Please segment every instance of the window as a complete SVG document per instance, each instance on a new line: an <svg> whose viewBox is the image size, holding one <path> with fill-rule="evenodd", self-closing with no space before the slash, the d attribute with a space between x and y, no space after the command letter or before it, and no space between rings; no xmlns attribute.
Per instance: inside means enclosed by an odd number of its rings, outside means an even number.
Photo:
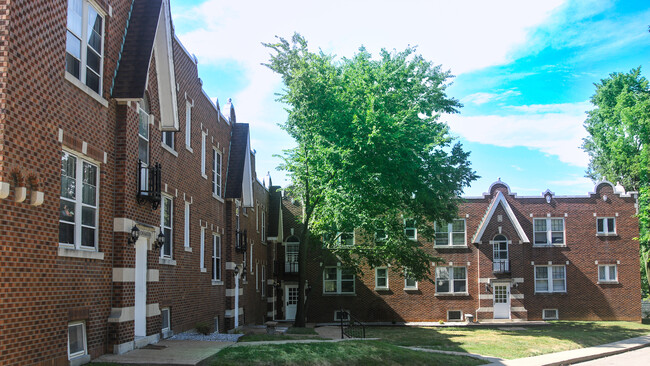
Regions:
<svg viewBox="0 0 650 366"><path fill-rule="evenodd" d="M192 105L193 104L188 101L186 101L186 113L185 134L185 144L187 149L191 151L192 151L191 146L191 120L192 112L191 114Z"/></svg>
<svg viewBox="0 0 650 366"><path fill-rule="evenodd" d="M190 248L190 202L186 201L185 201L184 222L184 247L186 248Z"/></svg>
<svg viewBox="0 0 650 366"><path fill-rule="evenodd" d="M337 321L349 321L350 319L350 314L348 310L336 310L334 313L334 320Z"/></svg>
<svg viewBox="0 0 650 366"><path fill-rule="evenodd" d="M326 267L323 272L323 294L353 294L355 291L355 276L353 270L339 267Z"/></svg>
<svg viewBox="0 0 650 366"><path fill-rule="evenodd" d="M435 237L434 246L444 247L449 246L466 246L466 227L464 219L455 219L450 223L434 223Z"/></svg>
<svg viewBox="0 0 650 366"><path fill-rule="evenodd" d="M261 289L262 297L266 297L266 266L264 265L262 266L261 279Z"/></svg>
<svg viewBox="0 0 650 366"><path fill-rule="evenodd" d="M375 289L387 289L389 288L388 277L388 272L386 267L381 267L383 268L376 268L375 271Z"/></svg>
<svg viewBox="0 0 650 366"><path fill-rule="evenodd" d="M87 354L86 334L84 322L76 322L68 324L68 359L70 360L77 357L82 356Z"/></svg>
<svg viewBox="0 0 650 366"><path fill-rule="evenodd" d="M612 235L616 234L615 222L615 218L613 217L608 217L606 218L597 218L597 234L608 235Z"/></svg>
<svg viewBox="0 0 650 366"><path fill-rule="evenodd" d="M436 294L467 293L467 278L466 267L436 267Z"/></svg>
<svg viewBox="0 0 650 366"><path fill-rule="evenodd" d="M256 291L259 292L260 283L258 282L259 280L259 263L256 263L255 268L255 281Z"/></svg>
<svg viewBox="0 0 650 366"><path fill-rule="evenodd" d="M104 19L100 12L86 0L68 0L67 26L66 45L66 72L78 79L96 93L101 94L102 86L103 52L103 41Z"/></svg>
<svg viewBox="0 0 650 366"><path fill-rule="evenodd" d="M161 249L161 256L163 257L172 258L173 228L173 203L172 198L163 195L161 202L161 229L165 237L165 240L162 248Z"/></svg>
<svg viewBox="0 0 650 366"><path fill-rule="evenodd" d="M566 275L565 266L535 266L535 293L552 293L559 292L561 293L566 292Z"/></svg>
<svg viewBox="0 0 650 366"><path fill-rule="evenodd" d="M462 311L458 310L449 310L447 313L447 320L450 321L462 321L463 316L462 315Z"/></svg>
<svg viewBox="0 0 650 366"><path fill-rule="evenodd" d="M266 242L265 223L265 214L263 210L260 210L261 218L261 240L263 244Z"/></svg>
<svg viewBox="0 0 650 366"><path fill-rule="evenodd" d="M205 234L206 228L202 227L201 226L200 239L200 267L203 272L205 269Z"/></svg>
<svg viewBox="0 0 650 366"><path fill-rule="evenodd" d="M148 178L149 172L148 166L150 161L149 136L149 101L145 92L142 102L138 104L139 123L138 126L138 157L141 163L140 167L142 176L140 190L143 191L149 191L149 182Z"/></svg>
<svg viewBox="0 0 650 366"><path fill-rule="evenodd" d="M559 319L558 313L558 309L543 309L543 317L542 315L543 320L555 320Z"/></svg>
<svg viewBox="0 0 650 366"><path fill-rule="evenodd" d="M207 178L206 171L206 154L207 156L206 147L207 149L206 142L207 134L204 132L202 132L201 147L201 175L205 178Z"/></svg>
<svg viewBox="0 0 650 366"><path fill-rule="evenodd" d="M166 146L174 150L174 135L175 137L174 131L162 131L162 143Z"/></svg>
<svg viewBox="0 0 650 366"><path fill-rule="evenodd" d="M59 234L59 244L73 246L77 249L97 249L98 203L98 167L65 151L62 154L61 183Z"/></svg>
<svg viewBox="0 0 650 366"><path fill-rule="evenodd" d="M339 246L342 247L350 247L354 246L355 242L354 232L345 232L341 233L338 233L338 237L337 241Z"/></svg>
<svg viewBox="0 0 650 366"><path fill-rule="evenodd" d="M564 218L545 218L543 219L533 219L534 231L534 245L565 245L564 234Z"/></svg>
<svg viewBox="0 0 650 366"><path fill-rule="evenodd" d="M407 270L405 270L405 284L404 289L407 290L417 290L418 288L418 283L415 279L411 277L411 273Z"/></svg>
<svg viewBox="0 0 650 366"><path fill-rule="evenodd" d="M213 190L213 194L218 197L222 197L222 184L221 180L222 170L222 155L215 149L213 149L213 184L212 188Z"/></svg>
<svg viewBox="0 0 650 366"><path fill-rule="evenodd" d="M416 225L415 220L410 219L406 219L405 221L404 219L404 225L405 227L404 232L407 238L411 240L417 240L417 229Z"/></svg>
<svg viewBox="0 0 650 366"><path fill-rule="evenodd" d="M162 308L161 311L161 332L165 332L170 330L170 309L168 308Z"/></svg>
<svg viewBox="0 0 650 366"><path fill-rule="evenodd" d="M219 235L213 234L213 244L212 267L212 280L217 281L221 281L221 239Z"/></svg>
<svg viewBox="0 0 650 366"><path fill-rule="evenodd" d="M617 266L613 264L611 265L599 265L598 268L598 282L616 282L618 281L617 276Z"/></svg>

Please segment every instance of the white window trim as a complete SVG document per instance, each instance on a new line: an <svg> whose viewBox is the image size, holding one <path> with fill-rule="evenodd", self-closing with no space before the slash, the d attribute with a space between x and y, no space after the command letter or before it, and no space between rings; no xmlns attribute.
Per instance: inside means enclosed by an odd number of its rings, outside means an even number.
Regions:
<svg viewBox="0 0 650 366"><path fill-rule="evenodd" d="M614 284L619 283L618 278L618 269L616 264L602 264L598 265L598 279L597 283L600 284ZM602 267L607 267L605 272L606 276L606 279L601 279L600 276L600 268ZM609 278L610 273L609 268L610 267L614 267L616 276L614 279Z"/></svg>
<svg viewBox="0 0 650 366"><path fill-rule="evenodd" d="M86 330L85 321L76 321L68 323L68 340L67 344L68 354L68 359L71 360L80 357L82 357L88 354L87 341L87 335ZM69 328L74 327L79 325L83 326L82 327L83 345L83 351L78 352L73 354L70 353L70 349Z"/></svg>
<svg viewBox="0 0 650 366"><path fill-rule="evenodd" d="M209 178L208 177L206 173L207 147L207 133L203 131L202 130L201 145L201 176L205 179Z"/></svg>
<svg viewBox="0 0 650 366"><path fill-rule="evenodd" d="M262 210L258 211L261 215L261 240L262 244L265 244L266 240L265 221L265 212Z"/></svg>
<svg viewBox="0 0 650 366"><path fill-rule="evenodd" d="M259 263L256 263L255 266L255 282L256 292L258 292L260 291L259 274Z"/></svg>
<svg viewBox="0 0 650 366"><path fill-rule="evenodd" d="M558 320L559 318L559 313L558 309L543 309L542 312L542 319L545 320ZM555 311L555 317L546 317L546 311Z"/></svg>
<svg viewBox="0 0 650 366"><path fill-rule="evenodd" d="M186 250L191 252L190 228L191 216L191 204L189 201L185 201L184 204L184 247Z"/></svg>
<svg viewBox="0 0 650 366"><path fill-rule="evenodd" d="M417 241L418 235L417 225L413 219L404 219L404 234L406 235L409 240ZM408 236L406 233L407 229L413 229L414 231L414 236ZM414 227L407 227L406 225L407 221L414 221Z"/></svg>
<svg viewBox="0 0 650 366"><path fill-rule="evenodd" d="M565 293L567 293L567 271L565 265L540 265L542 266L534 265L534 293L537 294ZM555 267L564 267L564 291L553 291L553 275L552 268ZM538 291L537 286L537 267L547 267L547 285L548 291Z"/></svg>
<svg viewBox="0 0 650 366"><path fill-rule="evenodd" d="M356 294L356 275L353 275L353 292L342 292L342 273L344 268L340 266L328 266L324 268L322 276L323 284L323 295L343 295ZM325 269L336 268L337 272L336 284L337 289L336 292L325 292ZM332 280L326 280L330 282L334 280Z"/></svg>
<svg viewBox="0 0 650 366"><path fill-rule="evenodd" d="M545 218L533 218L533 247L550 247L555 246L562 247L567 245L566 226L566 221L564 217L549 217ZM560 218L563 222L563 243L552 243L552 239L551 220ZM546 220L546 232L547 242L544 244L535 244L535 233L538 231L535 231L535 220Z"/></svg>
<svg viewBox="0 0 650 366"><path fill-rule="evenodd" d="M388 290L389 288L389 279L388 268L386 267L379 267L375 268L375 290ZM384 286L379 286L378 283L379 276L378 275L378 270L385 270L386 276L386 285Z"/></svg>
<svg viewBox="0 0 650 366"><path fill-rule="evenodd" d="M337 235L337 243L338 247L343 248L353 248L356 243L356 236L354 231L350 232L338 232ZM349 245L343 243L343 235L345 234L352 234L352 243L353 244Z"/></svg>
<svg viewBox="0 0 650 366"><path fill-rule="evenodd" d="M169 307L165 307L160 309L161 313L161 332L165 332L171 330L171 314L170 309ZM168 314L167 318L169 323L166 328L162 323L162 313L166 311Z"/></svg>
<svg viewBox="0 0 650 366"><path fill-rule="evenodd" d="M73 75L65 67L65 79L86 93L105 107L108 107L108 101L103 98L103 93L104 63L106 51L106 21L107 15L94 1L82 0L82 15L81 26L82 26L80 38L81 59L79 60L80 64L80 73L79 78ZM99 68L100 72L99 77L99 93L86 85L88 36L87 32L88 28L88 6L92 7L102 19L102 31L101 44L102 52L100 56L100 61ZM66 15L66 38L68 29L67 25L67 12ZM65 52L67 53L67 47Z"/></svg>
<svg viewBox="0 0 650 366"><path fill-rule="evenodd" d="M463 320L464 316L464 314L462 310L448 310L447 313L447 321L454 322L454 321L458 322ZM458 312L460 313L460 317L457 319L451 319L450 317L450 313L452 312Z"/></svg>
<svg viewBox="0 0 650 366"><path fill-rule="evenodd" d="M173 234L174 228L173 230L174 216L173 208L174 206L173 201L173 197L168 195L162 194L160 207L161 209L161 227L164 232L165 228L170 228L170 254L165 256L164 251L164 244L160 251L160 257L164 259L172 259L173 257L174 246L173 239ZM164 211L165 199L169 200L171 205L170 212L170 221L171 227L165 227L164 224Z"/></svg>
<svg viewBox="0 0 650 366"><path fill-rule="evenodd" d="M205 266L205 237L206 229L205 227L201 227L200 238L200 266L201 272L207 272L207 270Z"/></svg>
<svg viewBox="0 0 650 366"><path fill-rule="evenodd" d="M213 245L212 262L213 270L212 277L213 285L222 283L222 264L221 237L218 233L213 233ZM217 257L217 253L219 254Z"/></svg>
<svg viewBox="0 0 650 366"><path fill-rule="evenodd" d="M467 226L466 219L454 219L451 223L447 223L447 227L448 245L441 244L437 244L434 235L434 248L467 248ZM463 244L453 244L453 221L457 220L464 222L464 237ZM437 223L434 223L434 229L437 225Z"/></svg>
<svg viewBox="0 0 650 366"><path fill-rule="evenodd" d="M256 218L256 229L258 233L260 232L259 227L259 215L260 213L259 204L257 204L257 209L256 213L257 211Z"/></svg>
<svg viewBox="0 0 650 366"><path fill-rule="evenodd" d="M262 297L266 297L266 265L262 265L261 279L261 293Z"/></svg>
<svg viewBox="0 0 650 366"><path fill-rule="evenodd" d="M74 244L62 243L58 244L62 248L95 252L99 252L99 210L100 204L99 200L100 182L100 169L98 164L87 159L81 158L79 154L74 153L64 148L61 154L66 154L75 157L76 161L75 166L75 181L76 188L74 204L75 204L75 219ZM83 195L83 162L96 167L96 178L95 217L95 239L94 237L95 247L81 246L82 236L82 207L86 206L93 207L82 203ZM72 201L69 199L63 198L59 195L60 200ZM61 179L61 173L59 173L59 179Z"/></svg>
<svg viewBox="0 0 650 366"><path fill-rule="evenodd" d="M212 167L213 181L213 186L212 193L213 197L223 202L223 188L222 179L223 161L223 157L221 152L217 148L213 147L213 163ZM218 158L219 164L216 163Z"/></svg>
<svg viewBox="0 0 650 366"><path fill-rule="evenodd" d="M616 217L597 217L597 224L596 228L597 232L597 236L615 236L617 235L616 226ZM610 232L609 230L608 223L608 219L613 219L614 221L614 230ZM603 227L604 231L598 231L598 222L599 220L603 220Z"/></svg>
<svg viewBox="0 0 650 366"><path fill-rule="evenodd" d="M449 295L468 295L468 272L466 266L440 266L436 268L436 278L435 295L437 296L444 295L442 296ZM439 268L446 268L449 276L448 280L449 282L449 292L441 292L437 289L439 288L437 282L438 281L437 270ZM459 292L454 291L454 281L457 281L454 277L454 268L465 268L465 291L457 291Z"/></svg>
<svg viewBox="0 0 650 366"><path fill-rule="evenodd" d="M334 321L336 322L340 322L341 320L341 319L337 319L337 314L341 312L342 312L348 315L347 316L343 318L343 321L346 321L350 319L350 311L346 309L340 309L334 311Z"/></svg>
<svg viewBox="0 0 650 366"><path fill-rule="evenodd" d="M193 103L192 103L188 100L186 101L185 130L185 146L187 150L193 153L193 150L191 146L192 116L192 111Z"/></svg>
<svg viewBox="0 0 650 366"><path fill-rule="evenodd" d="M404 289L405 291L414 290L418 290L418 281L414 281L415 283L415 284L410 286L408 285L409 275L408 270L405 270L404 273Z"/></svg>

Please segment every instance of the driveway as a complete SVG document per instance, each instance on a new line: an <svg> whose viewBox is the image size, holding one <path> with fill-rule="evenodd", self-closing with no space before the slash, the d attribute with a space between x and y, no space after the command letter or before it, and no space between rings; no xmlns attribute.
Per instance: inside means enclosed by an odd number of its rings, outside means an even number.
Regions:
<svg viewBox="0 0 650 366"><path fill-rule="evenodd" d="M650 347L645 347L640 349L612 356L577 364L581 366L617 366L621 365L630 366L647 366L650 362Z"/></svg>

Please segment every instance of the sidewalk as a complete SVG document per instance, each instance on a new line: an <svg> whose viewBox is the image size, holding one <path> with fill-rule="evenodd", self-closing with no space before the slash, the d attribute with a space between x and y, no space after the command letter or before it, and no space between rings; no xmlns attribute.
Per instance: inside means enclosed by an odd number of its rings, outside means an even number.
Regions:
<svg viewBox="0 0 650 366"><path fill-rule="evenodd" d="M203 361L211 357L222 349L235 344L231 342L197 341L181 340L163 340L156 344L145 348L136 349L120 355L110 354L103 355L91 362L105 362L134 365L156 365L190 366L198 365Z"/></svg>
<svg viewBox="0 0 650 366"><path fill-rule="evenodd" d="M525 366L542 366L567 365L605 357L645 347L650 345L650 335L637 337L598 346L536 356L511 360L506 360L494 362L488 365Z"/></svg>

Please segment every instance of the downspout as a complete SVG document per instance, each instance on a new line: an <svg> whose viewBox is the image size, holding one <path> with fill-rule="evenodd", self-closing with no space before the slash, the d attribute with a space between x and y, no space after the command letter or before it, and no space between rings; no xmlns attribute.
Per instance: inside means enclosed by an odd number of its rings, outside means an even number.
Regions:
<svg viewBox="0 0 650 366"><path fill-rule="evenodd" d="M237 328L239 323L239 316L238 312L239 304L239 282L240 274L238 270L235 276L235 304L234 306L235 316L234 315L235 322L233 330Z"/></svg>
<svg viewBox="0 0 650 366"><path fill-rule="evenodd" d="M478 310L480 309L481 303L480 295L481 293L480 272L480 243L475 243L476 245L475 244L477 251L477 283L478 305L476 310L474 319L477 323L479 321L478 316Z"/></svg>

